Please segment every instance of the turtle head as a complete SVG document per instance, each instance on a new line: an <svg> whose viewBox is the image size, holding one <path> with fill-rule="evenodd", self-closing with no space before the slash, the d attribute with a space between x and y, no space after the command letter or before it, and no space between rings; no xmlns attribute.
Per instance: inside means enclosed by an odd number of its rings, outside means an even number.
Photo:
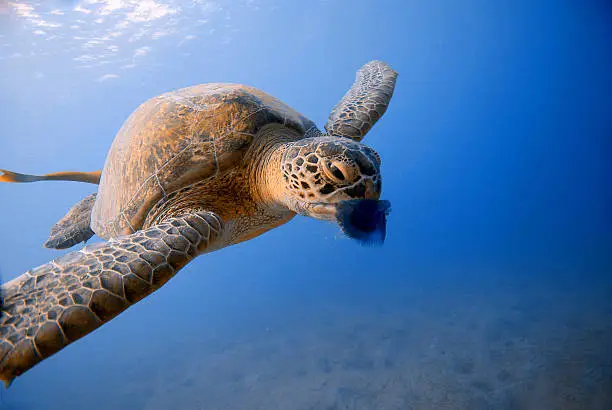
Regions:
<svg viewBox="0 0 612 410"><path fill-rule="evenodd" d="M321 136L301 140L288 145L281 159L282 180L284 195L284 203L294 212L319 219L337 221L347 235L365 242L382 242L384 238L385 220L389 210L389 202L379 200L381 192L380 156L370 147L349 139L338 137Z"/></svg>

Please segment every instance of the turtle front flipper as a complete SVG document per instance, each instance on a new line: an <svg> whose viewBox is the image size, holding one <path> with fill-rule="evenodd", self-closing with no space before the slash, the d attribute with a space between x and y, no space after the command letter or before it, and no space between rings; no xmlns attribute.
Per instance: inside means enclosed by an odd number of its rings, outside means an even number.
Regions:
<svg viewBox="0 0 612 410"><path fill-rule="evenodd" d="M73 206L65 216L61 219L51 228L49 239L42 245L47 248L62 249L69 248L79 243L88 241L94 234L90 227L91 215L92 210L96 197L96 193L92 193Z"/></svg>
<svg viewBox="0 0 612 410"><path fill-rule="evenodd" d="M54 180L61 181L68 181L83 182L95 184L99 184L102 171L84 172L60 172L41 175L24 174L1 169L0 170L0 182L17 183L23 183Z"/></svg>
<svg viewBox="0 0 612 410"><path fill-rule="evenodd" d="M357 73L355 82L339 103L333 109L325 126L328 135L349 138L357 141L361 141L377 120L383 116L393 95L397 74L389 65L380 61L371 61L363 66Z"/></svg>
<svg viewBox="0 0 612 410"><path fill-rule="evenodd" d="M12 380L43 360L112 319L127 308L161 287L194 257L209 250L220 240L223 227L220 218L214 213L199 211L170 219L160 224L106 243L95 244L73 252L28 272L2 286L1 290L4 297L0 321L0 379L8 385Z"/></svg>

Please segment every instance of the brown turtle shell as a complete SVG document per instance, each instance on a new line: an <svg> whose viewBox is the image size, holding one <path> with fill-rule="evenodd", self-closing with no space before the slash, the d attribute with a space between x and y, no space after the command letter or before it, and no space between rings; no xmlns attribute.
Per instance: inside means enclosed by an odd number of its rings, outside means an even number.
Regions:
<svg viewBox="0 0 612 410"><path fill-rule="evenodd" d="M126 121L116 136L109 151L102 174L97 199L92 212L91 226L97 235L107 239L134 232L142 228L148 213L153 206L172 192L197 182L216 177L240 164L246 150L254 141L260 128L271 123L281 123L303 134L316 125L279 100L255 88L236 84L204 84L181 89L158 96L143 103Z"/></svg>

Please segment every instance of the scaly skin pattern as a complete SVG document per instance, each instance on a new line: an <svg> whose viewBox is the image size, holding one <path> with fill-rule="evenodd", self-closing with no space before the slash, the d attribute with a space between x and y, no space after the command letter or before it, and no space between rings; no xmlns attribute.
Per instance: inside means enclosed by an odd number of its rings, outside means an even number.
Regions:
<svg viewBox="0 0 612 410"><path fill-rule="evenodd" d="M130 306L161 287L195 256L206 251L208 247L216 241L223 228L221 220L213 213L201 211L170 219L161 224L115 240L86 247L29 271L4 286L4 299L3 315L0 319L0 378L8 384L15 378L39 362L107 322Z"/></svg>
<svg viewBox="0 0 612 410"><path fill-rule="evenodd" d="M102 238L107 239L134 232L143 227L149 211L155 204L167 201L169 195L182 188L201 181L213 182L227 173L250 164L242 160L252 146L269 143L260 138L259 130L268 125L277 124L293 130L301 137L308 129L315 127L314 123L279 100L255 88L242 85L221 83L199 85L178 90L150 99L135 110L119 131L110 149L103 171L97 200L94 206L91 219L93 231Z"/></svg>
<svg viewBox="0 0 612 410"><path fill-rule="evenodd" d="M51 228L49 237L43 246L48 248L63 249L69 248L79 243L84 242L91 238L94 234L90 227L91 212L97 195L98 194L94 193L87 196L72 207L66 215Z"/></svg>
<svg viewBox="0 0 612 410"><path fill-rule="evenodd" d="M78 203L52 230L49 245L56 247L68 246L87 239L92 231L110 242L88 246L21 275L0 289L5 300L0 312L0 378L8 383L39 362L108 321L134 303L156 290L195 256L248 240L287 222L297 213L323 220L335 221L339 203L350 200L379 199L381 191L380 157L374 150L358 142L385 111L393 91L396 73L384 63L370 62L362 68L353 87L333 112L327 125L328 135L323 135L312 122L280 101L254 88L235 84L205 84L171 92L145 102L127 120L115 138L108 155L96 197L90 196ZM55 173L52 179L75 180L97 183L100 173ZM0 182L31 182L47 178L6 172Z"/></svg>
<svg viewBox="0 0 612 410"><path fill-rule="evenodd" d="M354 84L332 111L325 126L328 135L343 137L361 141L378 119L383 116L393 95L397 74L389 65L380 61L371 61L363 66L357 73Z"/></svg>
<svg viewBox="0 0 612 410"><path fill-rule="evenodd" d="M344 199L368 198L373 197L374 193L381 191L380 167L381 163L379 155L371 147L346 139L328 136L322 136L313 138L303 139L287 146L283 158L282 168L284 191L292 193L303 201L329 203Z"/></svg>

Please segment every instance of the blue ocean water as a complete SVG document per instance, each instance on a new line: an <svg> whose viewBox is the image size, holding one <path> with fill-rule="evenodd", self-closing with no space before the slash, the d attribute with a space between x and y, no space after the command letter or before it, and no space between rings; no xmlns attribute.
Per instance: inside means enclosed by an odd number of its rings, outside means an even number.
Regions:
<svg viewBox="0 0 612 410"><path fill-rule="evenodd" d="M607 1L339 1L286 2L259 0L124 0L38 1L18 0L0 3L0 168L32 173L100 169L117 129L140 103L163 92L198 83L234 82L252 85L278 97L322 126L330 111L352 83L356 69L371 59L384 60L400 73L390 109L363 140L378 151L383 161L383 198L392 202L386 242L383 247L363 247L344 237L338 226L302 217L253 240L197 258L164 287L91 334L31 369L2 393L0 408L18 409L612 409L612 165L612 10ZM50 227L76 202L96 189L93 185L51 182L0 185L0 271L5 281L66 252L42 249Z"/></svg>

